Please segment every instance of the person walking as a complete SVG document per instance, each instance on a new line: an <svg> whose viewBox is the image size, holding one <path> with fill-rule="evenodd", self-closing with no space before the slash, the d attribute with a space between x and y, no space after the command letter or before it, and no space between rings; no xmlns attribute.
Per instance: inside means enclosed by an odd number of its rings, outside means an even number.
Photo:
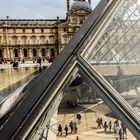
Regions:
<svg viewBox="0 0 140 140"><path fill-rule="evenodd" d="M100 127L101 129L101 126L104 127L103 122L103 120L101 116L99 119Z"/></svg>
<svg viewBox="0 0 140 140"><path fill-rule="evenodd" d="M107 127L108 127L106 120L104 123L104 131L106 132L107 131Z"/></svg>
<svg viewBox="0 0 140 140"><path fill-rule="evenodd" d="M58 129L57 137L59 134L62 135L62 128L61 124L59 124Z"/></svg>
<svg viewBox="0 0 140 140"><path fill-rule="evenodd" d="M41 58L39 56L38 61L38 62L41 67Z"/></svg>
<svg viewBox="0 0 140 140"><path fill-rule="evenodd" d="M118 132L117 131L116 124L113 125L114 133L114 134Z"/></svg>
<svg viewBox="0 0 140 140"><path fill-rule="evenodd" d="M77 114L77 123L80 124L81 122L81 115L79 114Z"/></svg>
<svg viewBox="0 0 140 140"><path fill-rule="evenodd" d="M121 140L122 138L122 128L120 128L119 131L119 139Z"/></svg>
<svg viewBox="0 0 140 140"><path fill-rule="evenodd" d="M111 131L112 127L112 122L110 120L108 125L109 127L109 131Z"/></svg>
<svg viewBox="0 0 140 140"><path fill-rule="evenodd" d="M66 124L64 129L65 131L65 136L69 135L68 134L68 128Z"/></svg>
<svg viewBox="0 0 140 140"><path fill-rule="evenodd" d="M124 139L124 137L127 138L127 129L125 125L123 125L122 129L123 137Z"/></svg>
<svg viewBox="0 0 140 140"><path fill-rule="evenodd" d="M74 124L72 120L69 124L69 125L71 132L72 134L74 130Z"/></svg>
<svg viewBox="0 0 140 140"><path fill-rule="evenodd" d="M77 131L77 125L75 123L74 128L74 132L76 135Z"/></svg>
<svg viewBox="0 0 140 140"><path fill-rule="evenodd" d="M80 137L76 136L76 140L79 140L79 138Z"/></svg>
<svg viewBox="0 0 140 140"><path fill-rule="evenodd" d="M100 122L100 118L98 117L96 121L97 123L97 128L101 129L99 128L101 128Z"/></svg>

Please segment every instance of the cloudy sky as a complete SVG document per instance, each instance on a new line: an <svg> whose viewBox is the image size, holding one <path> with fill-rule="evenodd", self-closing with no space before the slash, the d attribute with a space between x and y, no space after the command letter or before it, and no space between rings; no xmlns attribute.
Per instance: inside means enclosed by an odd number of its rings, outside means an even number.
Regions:
<svg viewBox="0 0 140 140"><path fill-rule="evenodd" d="M6 17L6 16L10 16L11 19L15 18L22 19L27 18L32 19L30 18L37 19L48 19L57 18L55 17L60 16L60 18L65 18L66 14L66 0L0 0L1 7L0 10L0 19L2 19ZM100 0L91 0L92 2L92 6L93 8L98 4ZM74 0L70 0L71 2Z"/></svg>

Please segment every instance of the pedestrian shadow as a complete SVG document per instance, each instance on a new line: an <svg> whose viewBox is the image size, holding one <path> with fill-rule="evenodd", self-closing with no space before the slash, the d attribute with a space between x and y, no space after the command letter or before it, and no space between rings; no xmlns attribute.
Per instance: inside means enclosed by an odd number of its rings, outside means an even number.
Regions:
<svg viewBox="0 0 140 140"><path fill-rule="evenodd" d="M105 131L107 132L103 131L98 132L96 133L101 133L110 134L114 134L114 132L110 131Z"/></svg>
<svg viewBox="0 0 140 140"><path fill-rule="evenodd" d="M96 133L102 134L103 133L107 133L105 131L101 131Z"/></svg>
<svg viewBox="0 0 140 140"><path fill-rule="evenodd" d="M113 134L115 133L111 131L107 131L106 134Z"/></svg>
<svg viewBox="0 0 140 140"><path fill-rule="evenodd" d="M66 137L66 135L57 135L57 137Z"/></svg>
<svg viewBox="0 0 140 140"><path fill-rule="evenodd" d="M97 127L89 127L92 129L97 129Z"/></svg>
<svg viewBox="0 0 140 140"><path fill-rule="evenodd" d="M78 133L68 133L68 135L66 136L65 133L61 135L55 135L58 137L67 137L67 136L72 135L76 135Z"/></svg>

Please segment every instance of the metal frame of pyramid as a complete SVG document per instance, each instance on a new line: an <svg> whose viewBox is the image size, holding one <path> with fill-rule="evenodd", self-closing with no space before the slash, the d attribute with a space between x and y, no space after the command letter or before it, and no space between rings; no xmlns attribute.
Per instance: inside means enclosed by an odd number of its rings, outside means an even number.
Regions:
<svg viewBox="0 0 140 140"><path fill-rule="evenodd" d="M0 140L18 139L16 140L23 139L30 139L33 134L41 123L45 116L47 116L48 120L48 123L51 117L50 112L54 106L55 102L63 90L64 89L69 86L70 82L77 73L78 73L84 76L98 92L101 97L107 104L118 116L121 121L126 125L136 138L140 139L140 117L134 111L126 102L124 99L122 99L106 80L82 58L81 54L85 48L86 45L89 41L96 42L95 37L99 37L98 36L99 29L103 32L100 27L107 26L107 21L113 17L114 13L121 4L123 0L102 0L79 30L74 36L70 42L66 46L59 56L57 57L49 68L49 69L40 74L35 80L31 81L24 91L27 94L21 102L0 129ZM31 84L35 86L30 87Z"/></svg>

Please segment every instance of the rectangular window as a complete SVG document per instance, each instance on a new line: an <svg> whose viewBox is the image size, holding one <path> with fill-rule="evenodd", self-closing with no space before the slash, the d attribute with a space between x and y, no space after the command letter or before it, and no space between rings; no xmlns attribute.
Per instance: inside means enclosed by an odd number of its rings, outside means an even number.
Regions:
<svg viewBox="0 0 140 140"><path fill-rule="evenodd" d="M25 29L23 29L23 33L25 33Z"/></svg>
<svg viewBox="0 0 140 140"><path fill-rule="evenodd" d="M64 32L68 31L66 30L68 29L64 28Z"/></svg>
<svg viewBox="0 0 140 140"><path fill-rule="evenodd" d="M50 33L53 33L53 29L50 29Z"/></svg>
<svg viewBox="0 0 140 140"><path fill-rule="evenodd" d="M41 29L41 33L44 33L44 29Z"/></svg>
<svg viewBox="0 0 140 140"><path fill-rule="evenodd" d="M16 33L16 29L13 29L13 33Z"/></svg>
<svg viewBox="0 0 140 140"><path fill-rule="evenodd" d="M32 33L35 33L35 31L36 30L32 29Z"/></svg>

